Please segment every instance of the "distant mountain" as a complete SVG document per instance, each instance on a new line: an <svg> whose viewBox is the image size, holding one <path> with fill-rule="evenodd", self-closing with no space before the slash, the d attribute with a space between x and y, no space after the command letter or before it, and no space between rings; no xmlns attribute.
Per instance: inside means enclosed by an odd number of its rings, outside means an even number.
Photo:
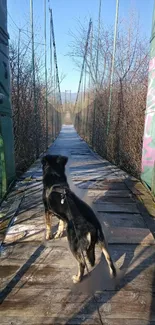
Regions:
<svg viewBox="0 0 155 325"><path fill-rule="evenodd" d="M71 102L74 103L76 99L77 93L71 93ZM61 92L62 103L65 103L65 92ZM69 102L70 102L70 94L68 91L66 94L66 101Z"/></svg>

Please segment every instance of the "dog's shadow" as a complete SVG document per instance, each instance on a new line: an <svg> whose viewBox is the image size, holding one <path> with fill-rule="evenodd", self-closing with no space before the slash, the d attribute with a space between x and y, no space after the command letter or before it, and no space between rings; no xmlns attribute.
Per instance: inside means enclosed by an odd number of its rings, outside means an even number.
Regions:
<svg viewBox="0 0 155 325"><path fill-rule="evenodd" d="M121 269L117 268L116 267L117 273L117 274L115 278L111 278L109 273L109 269L104 256L101 252L101 254L100 259L93 268L90 269L90 267L87 261L86 262L89 269L89 273L88 271L83 277L82 281L76 284L72 284L71 287L70 291L66 297L62 300L62 307L65 308L66 304L73 299L73 296L77 297L78 294L83 295L89 299L96 296L96 294L100 292L107 291L113 292L118 289L119 291L119 286L127 271L127 265L125 261L121 267Z"/></svg>
<svg viewBox="0 0 155 325"><path fill-rule="evenodd" d="M126 272L127 268L123 264L121 268L121 269L116 268L117 272L117 273L116 277L112 278L111 277L109 273L109 269L104 256L101 253L101 256L100 260L95 266L95 267L85 274L82 280L82 282L78 283L75 285L73 285L72 290L74 291L83 293L91 295L96 294L94 293L98 291L111 290L115 290L124 276ZM90 268L88 262L87 263L89 270Z"/></svg>

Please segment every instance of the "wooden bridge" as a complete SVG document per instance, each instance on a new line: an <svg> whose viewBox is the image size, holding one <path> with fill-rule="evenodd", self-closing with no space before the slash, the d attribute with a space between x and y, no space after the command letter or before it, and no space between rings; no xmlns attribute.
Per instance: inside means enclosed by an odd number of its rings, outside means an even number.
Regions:
<svg viewBox="0 0 155 325"><path fill-rule="evenodd" d="M140 182L93 152L88 146L78 135L72 125L63 126L59 136L49 150L50 154L64 154L69 156L69 165L67 172L73 190L87 201L92 202L106 235L112 257L118 270L118 278L114 281L110 280L107 267L104 258L100 258L100 253L97 249L97 263L94 269L90 270L90 277L86 276L82 283L78 285L73 285L71 278L76 269L76 263L69 250L66 236L56 240L45 241L45 235L44 212L42 200L42 173L40 159L30 168L16 184L3 205L2 211L6 215L2 218L1 229L0 284L1 289L0 298L0 324L20 325L25 324L37 325L50 324L87 324L126 325L155 325L155 243L154 239L155 227L153 217L150 216L140 201L144 200L152 209L152 215L154 210L154 205L151 197ZM58 222L57 217L53 222L55 228Z"/></svg>

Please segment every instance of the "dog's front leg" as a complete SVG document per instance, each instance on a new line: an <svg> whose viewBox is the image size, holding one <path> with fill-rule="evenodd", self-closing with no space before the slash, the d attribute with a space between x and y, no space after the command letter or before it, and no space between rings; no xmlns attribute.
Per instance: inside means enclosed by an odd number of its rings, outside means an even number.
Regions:
<svg viewBox="0 0 155 325"><path fill-rule="evenodd" d="M45 215L46 229L46 240L48 240L52 238L51 229L52 231L52 219L51 221L52 217L52 214L47 210L46 212L45 210Z"/></svg>
<svg viewBox="0 0 155 325"><path fill-rule="evenodd" d="M61 220L60 219L58 229L54 236L55 239L58 238L62 237L64 230L65 226L65 222Z"/></svg>

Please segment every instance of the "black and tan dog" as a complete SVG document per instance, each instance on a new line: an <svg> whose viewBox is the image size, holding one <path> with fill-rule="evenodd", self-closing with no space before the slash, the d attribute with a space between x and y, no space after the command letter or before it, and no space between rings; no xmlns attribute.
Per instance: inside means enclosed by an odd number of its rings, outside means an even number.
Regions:
<svg viewBox="0 0 155 325"><path fill-rule="evenodd" d="M116 276L116 270L108 251L106 245L101 226L96 216L91 208L81 200L70 190L65 173L65 166L69 158L62 156L47 155L42 158L43 172L43 200L45 208L46 228L46 239L50 239L51 231L51 218L52 214L56 215L61 222L60 222L58 231L55 237L57 237L61 235L63 231L63 223L67 223L67 237L71 251L78 262L78 274L72 278L74 283L81 281L84 273L85 265L82 252L86 252L87 257L91 265L94 266L95 262L95 244L99 245L105 257L109 267L110 273L112 276Z"/></svg>

